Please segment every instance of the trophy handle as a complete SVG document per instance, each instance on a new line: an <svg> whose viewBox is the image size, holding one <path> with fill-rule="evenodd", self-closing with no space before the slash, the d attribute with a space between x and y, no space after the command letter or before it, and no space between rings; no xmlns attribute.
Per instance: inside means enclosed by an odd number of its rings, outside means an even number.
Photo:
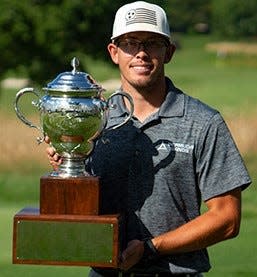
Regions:
<svg viewBox="0 0 257 277"><path fill-rule="evenodd" d="M107 106L109 107L109 103L110 99L118 95L125 96L123 97L127 98L130 104L130 109L128 117L121 123L116 125L110 129L117 129L124 125L132 118L134 111L134 105L132 97L127 93L125 92L116 92L114 93L108 98L107 102ZM110 105L111 108L115 108L115 105Z"/></svg>
<svg viewBox="0 0 257 277"><path fill-rule="evenodd" d="M39 130L43 135L43 137L37 137L37 140L38 144L42 143L44 140L45 136L41 128L30 121L24 116L19 107L19 101L22 96L27 93L31 93L35 95L39 98L41 96L33 89L35 88L24 88L20 90L19 90L16 96L14 105L16 114L19 119L26 125L32 128L35 128ZM31 103L36 106L39 104L37 104L33 102Z"/></svg>

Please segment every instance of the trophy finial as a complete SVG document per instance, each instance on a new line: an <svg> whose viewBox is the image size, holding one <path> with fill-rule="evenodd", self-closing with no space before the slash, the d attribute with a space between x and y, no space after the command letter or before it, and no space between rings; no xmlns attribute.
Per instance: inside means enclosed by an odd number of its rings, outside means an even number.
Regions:
<svg viewBox="0 0 257 277"><path fill-rule="evenodd" d="M71 61L71 66L73 67L72 74L75 74L77 72L77 68L79 65L79 61L75 56Z"/></svg>

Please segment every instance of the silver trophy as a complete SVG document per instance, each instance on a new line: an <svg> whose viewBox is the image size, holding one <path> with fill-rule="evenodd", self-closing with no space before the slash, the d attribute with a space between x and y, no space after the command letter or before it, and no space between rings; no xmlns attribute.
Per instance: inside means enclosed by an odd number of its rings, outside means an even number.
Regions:
<svg viewBox="0 0 257 277"><path fill-rule="evenodd" d="M90 174L85 171L85 159L89 156L93 149L94 145L94 140L100 135L106 124L108 110L116 108L110 104L110 99L118 95L126 97L130 104L130 111L128 117L121 123L112 127L111 129L116 129L127 123L132 117L134 108L131 96L123 92L118 92L114 93L105 101L103 94L104 89L94 81L94 79L87 73L78 71L79 62L77 58L73 58L71 62L73 69L71 72L64 72L59 75L43 89L44 95L32 88L23 88L16 94L15 103L15 110L18 117L21 121L30 127L38 129L42 133L42 137L37 138L39 143L43 142L46 135L50 138L51 144L62 158L62 163L57 172L52 172L49 176L66 177L88 176ZM31 103L37 107L40 113L40 126L35 125L26 118L19 108L19 101L22 96L28 93L33 93L38 99Z"/></svg>

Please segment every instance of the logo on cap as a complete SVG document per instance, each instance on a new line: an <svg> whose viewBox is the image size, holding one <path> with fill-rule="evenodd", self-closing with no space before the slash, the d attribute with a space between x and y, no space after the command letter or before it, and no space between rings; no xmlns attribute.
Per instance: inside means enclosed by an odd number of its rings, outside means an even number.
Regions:
<svg viewBox="0 0 257 277"><path fill-rule="evenodd" d="M156 13L155 11L143 8L136 8L138 9L133 9L127 12L125 16L126 21L126 25L128 25L136 23L144 23L151 24L157 26L157 22Z"/></svg>

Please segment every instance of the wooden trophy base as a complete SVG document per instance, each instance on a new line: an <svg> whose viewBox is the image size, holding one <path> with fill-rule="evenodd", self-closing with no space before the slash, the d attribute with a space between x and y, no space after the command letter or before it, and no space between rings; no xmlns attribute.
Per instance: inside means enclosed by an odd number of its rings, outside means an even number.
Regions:
<svg viewBox="0 0 257 277"><path fill-rule="evenodd" d="M45 214L66 214L89 215L99 215L100 189L100 182L98 177L90 176L86 176L70 178L66 178L43 176L40 180L40 213Z"/></svg>
<svg viewBox="0 0 257 277"><path fill-rule="evenodd" d="M99 178L90 176L71 178L64 178L45 176L40 179L40 208L25 208L15 215L14 220L13 243L13 263L18 264L35 264L58 265L77 265L103 267L117 267L120 250L120 237L121 219L119 215L99 215L100 191Z"/></svg>

